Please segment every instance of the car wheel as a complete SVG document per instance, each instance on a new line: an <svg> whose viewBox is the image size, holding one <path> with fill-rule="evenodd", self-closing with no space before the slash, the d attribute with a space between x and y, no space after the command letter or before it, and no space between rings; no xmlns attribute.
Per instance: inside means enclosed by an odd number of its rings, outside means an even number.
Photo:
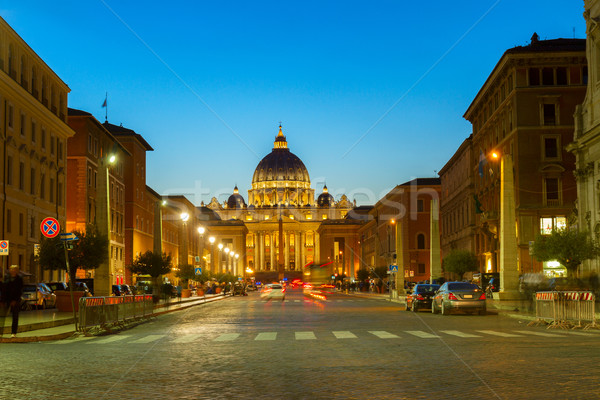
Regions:
<svg viewBox="0 0 600 400"><path fill-rule="evenodd" d="M449 315L449 311L451 311L446 307L445 307L444 303L442 300L441 307L441 311L442 315Z"/></svg>
<svg viewBox="0 0 600 400"><path fill-rule="evenodd" d="M435 301L432 301L432 305L431 308L432 314L437 314L437 310L436 308Z"/></svg>
<svg viewBox="0 0 600 400"><path fill-rule="evenodd" d="M479 316L480 315L486 315L487 313L485 308L478 311Z"/></svg>

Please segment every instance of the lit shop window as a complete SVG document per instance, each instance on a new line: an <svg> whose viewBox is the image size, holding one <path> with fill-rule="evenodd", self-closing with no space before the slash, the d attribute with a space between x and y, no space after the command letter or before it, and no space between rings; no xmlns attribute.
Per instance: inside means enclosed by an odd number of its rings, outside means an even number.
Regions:
<svg viewBox="0 0 600 400"><path fill-rule="evenodd" d="M551 234L552 230L560 230L566 228L566 217L545 217L540 219L541 234L547 235Z"/></svg>

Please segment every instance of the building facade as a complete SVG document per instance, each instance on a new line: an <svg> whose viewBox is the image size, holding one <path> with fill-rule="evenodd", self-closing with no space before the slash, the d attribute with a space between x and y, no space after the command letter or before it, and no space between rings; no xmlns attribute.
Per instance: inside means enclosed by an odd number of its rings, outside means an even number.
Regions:
<svg viewBox="0 0 600 400"><path fill-rule="evenodd" d="M66 217L65 189L67 164L66 155L66 141L74 134L67 124L67 97L70 89L6 22L0 17L0 130L3 144L0 177L2 188L1 240L9 240L9 255L1 257L3 274L9 265L18 264L23 271L32 275L28 278L33 282L65 278L61 271L43 271L35 261L35 250L41 239L40 222L47 217L57 218L64 232Z"/></svg>
<svg viewBox="0 0 600 400"><path fill-rule="evenodd" d="M550 276L564 275L565 270L553 264L536 262L529 252L530 242L535 240L537 234L566 226L575 206L576 186L573 174L575 157L564 148L573 138L575 106L583 100L588 75L584 39L541 40L534 34L529 45L512 48L505 52L463 116L472 123L473 131L472 146L474 155L471 168L474 173L475 200L481 207L481 213L476 215L475 251L485 272L499 272L500 192L500 163L492 160L490 153L495 152L513 163L514 205L509 205L515 212L517 247L516 253L518 273L543 271Z"/></svg>
<svg viewBox="0 0 600 400"><path fill-rule="evenodd" d="M586 54L589 66L589 74L585 98L582 104L577 107L575 115L575 127L574 140L567 148L576 156L575 176L577 180L577 214L573 221L580 231L588 231L596 241L600 240L600 177L600 91L598 87L600 80L600 34L597 20L600 18L600 2L596 0L585 0L584 5L585 9L584 16L586 21L587 31ZM584 261L579 271L585 274L593 272L600 273L600 260L596 259Z"/></svg>

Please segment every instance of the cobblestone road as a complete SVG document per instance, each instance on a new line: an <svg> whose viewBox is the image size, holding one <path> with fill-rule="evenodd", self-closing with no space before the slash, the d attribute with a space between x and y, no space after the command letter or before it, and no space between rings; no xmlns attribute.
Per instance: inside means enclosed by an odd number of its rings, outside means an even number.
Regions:
<svg viewBox="0 0 600 400"><path fill-rule="evenodd" d="M305 298L300 291L290 291L285 301L261 301L255 292L247 297L237 297L161 316L153 321L114 335L49 342L0 345L2 376L0 380L0 399L240 399L261 398L284 399L485 399L600 398L600 332L561 331L530 327L523 321L496 315L479 316L461 315L442 316L424 312L415 313L404 311L399 304L379 300L333 295L325 302Z"/></svg>

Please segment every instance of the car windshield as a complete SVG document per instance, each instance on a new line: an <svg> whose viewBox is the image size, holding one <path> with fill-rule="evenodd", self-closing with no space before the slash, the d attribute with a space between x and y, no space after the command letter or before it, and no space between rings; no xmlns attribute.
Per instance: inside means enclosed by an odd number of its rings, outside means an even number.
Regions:
<svg viewBox="0 0 600 400"><path fill-rule="evenodd" d="M465 282L455 282L457 283L452 283L448 284L448 290L475 290L480 288L476 285L471 283Z"/></svg>
<svg viewBox="0 0 600 400"><path fill-rule="evenodd" d="M23 291L26 292L35 292L36 290L36 286L34 285L26 285L23 287Z"/></svg>
<svg viewBox="0 0 600 400"><path fill-rule="evenodd" d="M439 289L439 285L418 285L417 288L417 293L435 292L435 291Z"/></svg>

